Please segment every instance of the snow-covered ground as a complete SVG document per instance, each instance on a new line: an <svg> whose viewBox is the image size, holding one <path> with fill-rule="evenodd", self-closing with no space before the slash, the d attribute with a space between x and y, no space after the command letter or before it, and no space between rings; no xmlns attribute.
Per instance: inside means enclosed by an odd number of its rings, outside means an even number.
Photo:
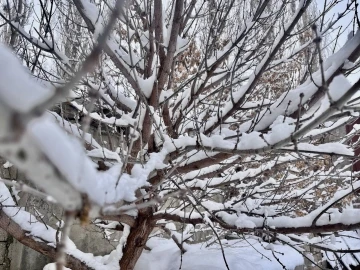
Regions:
<svg viewBox="0 0 360 270"><path fill-rule="evenodd" d="M227 270L219 245L213 245L207 248L202 244L186 245L187 252L182 256L182 263L179 249L172 241L159 238L151 238L147 244L152 250L143 252L134 270ZM304 263L303 257L296 251L290 247L279 244L271 244L261 243L254 239L248 239L244 240L221 240L224 248L226 260L230 270L279 270L284 268L276 259L273 254L277 257L286 268L290 270Z"/></svg>
<svg viewBox="0 0 360 270"><path fill-rule="evenodd" d="M172 240L157 237L153 237L147 242L147 246L152 249L150 251L144 250L144 251L137 263L134 270L227 270L219 244L214 244L207 248L205 243L199 244L185 245L187 252L181 257L180 250ZM296 251L290 247L280 244L272 243L274 244L261 243L257 240L248 238L239 240L222 240L222 244L225 252L225 257L230 270L278 270L283 269L283 265L288 270L293 270L295 267L304 263L303 257ZM55 270L56 268L54 263L46 265L43 270ZM274 255L277 257L281 264L277 260Z"/></svg>

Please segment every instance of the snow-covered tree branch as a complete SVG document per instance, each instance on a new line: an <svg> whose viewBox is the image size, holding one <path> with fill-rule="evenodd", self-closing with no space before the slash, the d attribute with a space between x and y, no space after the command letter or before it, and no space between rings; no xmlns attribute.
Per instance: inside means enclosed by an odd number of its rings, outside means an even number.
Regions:
<svg viewBox="0 0 360 270"><path fill-rule="evenodd" d="M20 242L55 260L59 270L64 266L74 269L135 269L145 249L151 249L151 236L158 235L173 241L182 256L188 256L191 244L200 232L206 232L199 242L217 243L222 251L225 269L234 269L227 262L222 239L229 236L241 238L257 237L259 243L270 240L302 252L305 245L336 254L342 250L321 242L310 241L306 236L360 229L359 209L353 208L352 203L359 193L360 183L357 172L352 169L357 160L359 125L353 125L350 133L338 132L359 117L358 92L360 88L360 79L354 75L359 69L360 41L359 21L356 1L350 0L336 16L332 16L341 1L328 1L320 9L311 0L291 1L256 0L252 1L136 0L132 1L48 0L0 0L4 8L0 12L0 82L0 156L24 174L26 179L0 179L0 226ZM97 257L79 250L67 236L73 219L98 225L105 231L123 230L117 247L110 255ZM13 193L15 188L64 209L63 226L54 229L51 224L26 222L29 218L40 219L24 208ZM342 28L338 26L350 16L354 22L346 40L339 45ZM110 228L103 228L106 222L117 224ZM272 248L271 256L281 265Z"/></svg>

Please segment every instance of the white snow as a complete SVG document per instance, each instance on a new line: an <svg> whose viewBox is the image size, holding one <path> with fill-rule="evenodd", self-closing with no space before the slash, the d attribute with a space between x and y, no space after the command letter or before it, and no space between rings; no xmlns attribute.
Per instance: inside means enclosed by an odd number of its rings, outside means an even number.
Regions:
<svg viewBox="0 0 360 270"><path fill-rule="evenodd" d="M266 249L267 243L261 243L254 239L248 238L245 240L222 240L225 252L225 256L230 269L233 270L277 270L282 269L281 265L277 262L271 250ZM178 247L170 240L155 238L151 238L147 244L152 250L150 251L144 251L136 265L135 270L178 270L180 266L180 252ZM181 269L186 270L226 270L226 268L219 245L215 244L207 248L202 244L186 245L188 251L183 256ZM275 253L279 260L285 265L287 269L292 270L297 266L303 264L303 257L290 247L275 243L273 246L273 250L280 253Z"/></svg>
<svg viewBox="0 0 360 270"><path fill-rule="evenodd" d="M348 89L350 89L352 85L351 84L347 78L343 75L337 75L332 81L329 87L329 94L331 98L332 101L336 101L340 98L346 93Z"/></svg>
<svg viewBox="0 0 360 270"><path fill-rule="evenodd" d="M331 237L331 245L334 250L350 250L348 249L359 250L360 248L360 236L358 231L349 231L347 232L343 232L339 233L339 236L335 237L333 234ZM349 269L351 265L354 266L359 266L360 257L359 253L355 252L351 253L345 253L337 252L336 255L341 259L345 266ZM322 251L323 255L327 258L327 260L332 267L341 267L340 263L333 252L328 252Z"/></svg>
<svg viewBox="0 0 360 270"><path fill-rule="evenodd" d="M54 263L49 263L51 264L47 264L43 269L44 270L56 270L57 268L56 269L56 264ZM70 270L72 269L68 268L65 267L62 269L66 270Z"/></svg>
<svg viewBox="0 0 360 270"><path fill-rule="evenodd" d="M305 94L301 100L303 105L319 88L311 81L313 80L317 85L321 85L321 75L319 70L310 77L305 83L292 90L281 95L275 103L271 105L269 109L264 109L260 114L259 120L253 129L258 130L262 130L269 126L275 121L277 117L285 112L289 115L297 110L300 100L300 93ZM360 31L358 31L354 37L341 49L336 53L328 58L325 62L325 79L331 76L333 72L342 66L349 56L351 52L360 42ZM340 79L336 80L333 89L330 83L331 93L338 97L336 93L342 94L344 89L349 85L344 81L347 80L340 75ZM252 124L251 120L246 122L240 126L240 131L244 132L247 131ZM340 89L339 87L342 83L346 83ZM291 101L290 106L289 101Z"/></svg>
<svg viewBox="0 0 360 270"><path fill-rule="evenodd" d="M0 67L0 102L12 109L24 113L28 112L35 107L49 99L54 94L54 90L46 88L36 83L34 79L32 79L31 74L22 66L20 62L12 53L9 48L1 44L0 45Z"/></svg>
<svg viewBox="0 0 360 270"><path fill-rule="evenodd" d="M5 205L9 207L3 207L2 210L8 216L24 230L28 235L32 237L37 241L43 241L47 242L49 246L56 247L56 230L49 226L45 226L44 222L34 222L37 220L35 216L27 212L22 208L16 207L14 202L9 191L6 186L2 183L0 183L0 196L2 205ZM105 270L104 265L100 261L101 258L95 258L93 254L88 253L84 253L77 249L74 243L69 239L67 241L66 253L75 257L84 262L89 266L97 270ZM106 270L119 270L116 268L110 268L110 267Z"/></svg>

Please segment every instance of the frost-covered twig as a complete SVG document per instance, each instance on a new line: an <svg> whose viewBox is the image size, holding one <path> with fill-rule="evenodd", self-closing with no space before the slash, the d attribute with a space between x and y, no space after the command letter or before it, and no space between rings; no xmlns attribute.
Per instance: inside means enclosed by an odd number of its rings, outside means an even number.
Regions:
<svg viewBox="0 0 360 270"><path fill-rule="evenodd" d="M54 199L40 191L37 190L29 186L15 180L9 180L0 178L0 182L4 183L5 185L14 187L19 190L25 192L29 193L39 198L49 202L52 203L56 203L56 201Z"/></svg>

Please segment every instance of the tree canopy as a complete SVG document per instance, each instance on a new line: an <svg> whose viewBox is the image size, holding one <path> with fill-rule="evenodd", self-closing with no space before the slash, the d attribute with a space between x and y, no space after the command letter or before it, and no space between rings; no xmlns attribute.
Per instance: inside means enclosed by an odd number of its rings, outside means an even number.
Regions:
<svg viewBox="0 0 360 270"><path fill-rule="evenodd" d="M358 144L358 124L347 135L342 129L359 117L358 96L360 80L349 79L359 68L360 40L358 5L356 1L327 0L321 7L309 0L291 1L258 0L254 1L230 0L66 0L1 0L0 35L4 44L0 48L0 155L26 175L24 181L2 178L0 186L1 203L0 226L20 242L56 260L59 268L64 265L72 269L133 269L151 235L160 233L174 241L182 254L187 252L187 246L200 231L208 233L199 241L220 243L223 238L251 235L265 242L279 242L290 246L302 254L306 244L330 252L344 252L331 243L331 234L340 231L348 231L360 228L360 210L351 206L360 189L357 172L352 172L352 164L357 161L354 151ZM82 223L116 222L116 229L124 231L119 246L106 261L99 261L77 249L66 240L73 219L80 219ZM62 207L64 214L58 228L47 226L44 222L28 223L29 218L37 218L21 206L13 189L8 189L6 185ZM310 234L323 236L310 241ZM224 265L229 269L224 252ZM60 239L57 230L62 230ZM351 23L343 26L350 19Z"/></svg>

